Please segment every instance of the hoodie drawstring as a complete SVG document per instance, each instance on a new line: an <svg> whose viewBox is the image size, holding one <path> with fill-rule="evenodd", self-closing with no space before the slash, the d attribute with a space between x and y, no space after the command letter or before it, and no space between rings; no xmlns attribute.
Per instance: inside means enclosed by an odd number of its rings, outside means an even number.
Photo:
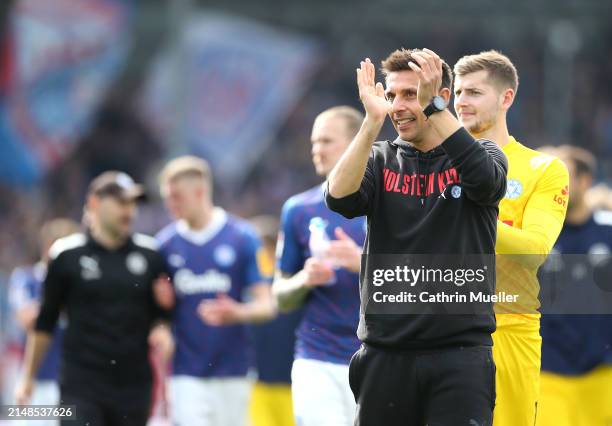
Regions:
<svg viewBox="0 0 612 426"><path fill-rule="evenodd" d="M431 154L428 153L425 157L425 174L424 185L425 187L423 192L427 195L427 191L429 187L429 182L428 182L430 171L430 164Z"/></svg>
<svg viewBox="0 0 612 426"><path fill-rule="evenodd" d="M420 169L420 153L417 149L416 154L416 161L417 159L416 170L417 176L416 176L418 184L418 191L420 198L421 206L425 205L424 204L423 192L421 190Z"/></svg>
<svg viewBox="0 0 612 426"><path fill-rule="evenodd" d="M417 179L418 181L421 206L424 206L424 202L426 197L426 192L428 188L428 182L427 182L429 174L430 168L430 153L425 153L421 155L420 151L416 150L416 157L417 163L416 167ZM425 163L425 172L423 186L421 189L420 170L420 161L421 157L424 157Z"/></svg>

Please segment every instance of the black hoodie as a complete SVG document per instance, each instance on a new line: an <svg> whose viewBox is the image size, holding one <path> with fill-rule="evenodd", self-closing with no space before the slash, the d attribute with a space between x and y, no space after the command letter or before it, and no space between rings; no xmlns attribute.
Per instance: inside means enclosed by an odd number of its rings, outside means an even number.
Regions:
<svg viewBox="0 0 612 426"><path fill-rule="evenodd" d="M506 187L507 159L495 143L487 140L476 140L462 127L432 151L423 153L401 139L374 143L359 191L339 199L333 197L326 190L326 202L329 208L348 218L367 215L368 227L360 280L362 304L358 334L359 338L366 343L380 347L404 349L424 349L464 345L492 345L491 333L496 330L492 303L483 315L440 315L422 314L400 315L377 315L364 313L364 302L371 297L370 291L364 283L363 271L374 269L372 255L387 254L494 254L499 200L504 196ZM494 292L494 281L489 290Z"/></svg>

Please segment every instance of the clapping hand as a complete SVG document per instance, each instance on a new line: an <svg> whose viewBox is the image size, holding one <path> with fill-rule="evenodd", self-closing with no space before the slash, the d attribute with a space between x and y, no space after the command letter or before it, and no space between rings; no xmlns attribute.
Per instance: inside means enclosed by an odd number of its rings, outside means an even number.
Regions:
<svg viewBox="0 0 612 426"><path fill-rule="evenodd" d="M412 56L418 64L411 62L409 64L410 68L419 75L419 83L417 93L417 97L420 105L424 110L429 104L434 96L438 96L442 83L442 61L436 53L428 49L424 49L421 51L412 52Z"/></svg>
<svg viewBox="0 0 612 426"><path fill-rule="evenodd" d="M391 105L385 97L384 89L382 83L375 83L375 68L369 58L366 58L365 61L361 61L360 66L357 70L357 82L359 91L359 95L365 109L367 118L370 118L376 122L383 123L387 115L391 110Z"/></svg>

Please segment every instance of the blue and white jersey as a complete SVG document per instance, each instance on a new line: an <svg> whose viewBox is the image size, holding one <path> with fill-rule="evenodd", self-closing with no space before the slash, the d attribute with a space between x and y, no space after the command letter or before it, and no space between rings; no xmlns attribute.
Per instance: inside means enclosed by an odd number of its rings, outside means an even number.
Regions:
<svg viewBox="0 0 612 426"><path fill-rule="evenodd" d="M46 273L46 265L40 262L32 266L16 268L11 275L9 282L9 302L13 315L22 308L33 303L38 303L42 300L43 288L43 284ZM52 342L39 368L36 378L41 381L46 380L57 381L58 377L62 340L65 327L65 321L61 320L56 328ZM22 341L25 344L26 335L23 333Z"/></svg>
<svg viewBox="0 0 612 426"><path fill-rule="evenodd" d="M196 311L203 300L216 298L217 294L224 293L238 301L245 301L245 292L251 285L263 282L258 266L257 259L261 244L255 232L247 222L227 214L223 209L215 208L211 221L204 229L197 231L191 230L184 221L173 222L157 234L160 251L167 260L176 294L176 305L173 317L173 327L176 343L173 367L173 374L200 377L216 377L245 376L252 363L252 352L245 325L213 326L206 325Z"/></svg>
<svg viewBox="0 0 612 426"><path fill-rule="evenodd" d="M344 269L337 269L335 284L315 287L308 294L303 310L303 318L296 332L296 358L312 359L347 365L360 344L356 332L359 319L360 300L359 295L359 276ZM309 245L310 234L309 227L313 218L320 218L327 224L326 231L329 239L335 239L334 228L340 227L361 247L365 241L366 225L365 218L348 219L328 209L324 203L324 195L322 186L317 186L309 190L290 198L283 207L281 219L281 229L277 251L277 269L286 275L293 275L302 269L306 260L311 256Z"/></svg>
<svg viewBox="0 0 612 426"><path fill-rule="evenodd" d="M604 363L612 363L612 315L549 315L542 315L541 322L542 348L542 370L567 375L578 375L583 374ZM583 262L589 262L592 255L599 256L612 254L612 212L599 211L595 213L587 222L581 225L565 224L553 249L553 254L582 254L586 256L573 256L570 265L563 262L555 262L560 269L558 273L570 276L572 280L579 281L587 267Z"/></svg>

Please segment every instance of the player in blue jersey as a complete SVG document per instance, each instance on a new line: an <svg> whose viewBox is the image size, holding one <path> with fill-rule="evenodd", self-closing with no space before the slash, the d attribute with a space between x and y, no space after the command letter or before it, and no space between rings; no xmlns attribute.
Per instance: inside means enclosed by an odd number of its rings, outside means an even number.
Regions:
<svg viewBox="0 0 612 426"><path fill-rule="evenodd" d="M541 393L537 421L537 426L586 426L612 424L612 315L545 315L541 320L542 354ZM583 149L570 146L562 146L555 152L566 164L570 173L570 196L565 224L554 247L552 263L545 264L545 273L554 273L569 278L571 283L561 281L560 286L579 283L583 286L590 286L594 283L587 281L592 265L597 264L612 253L612 211L592 211L584 197L591 185L596 167L594 157Z"/></svg>
<svg viewBox="0 0 612 426"><path fill-rule="evenodd" d="M9 281L9 304L17 322L25 332L32 330L39 312L42 295L42 285L46 273L49 247L58 239L80 231L79 224L69 219L59 218L46 222L42 227L40 233L40 247L41 257L40 261L30 267L19 267L14 270ZM30 401L30 405L59 405L59 387L57 383L59 368L61 342L65 325L61 324L56 330L52 343L38 371L34 391ZM31 424L43 426L59 424L59 421L45 421L37 420ZM23 338L25 344L25 334Z"/></svg>
<svg viewBox="0 0 612 426"><path fill-rule="evenodd" d="M297 426L348 426L353 424L355 412L355 400L348 383L348 366L351 357L361 345L355 334L359 318L359 287L358 274L360 266L361 246L365 238L366 225L364 218L349 220L330 210L324 204L323 186L318 186L290 198L283 207L277 252L277 268L273 288L280 310L290 310L303 305L303 319L297 331L296 353L292 371L292 395ZM363 120L362 114L353 108L343 106L329 109L321 113L314 122L311 137L313 162L318 175L327 177L359 129Z"/></svg>
<svg viewBox="0 0 612 426"><path fill-rule="evenodd" d="M214 206L212 199L212 178L208 164L201 158L186 156L169 161L160 175L161 193L169 210L176 220L161 231L157 237L161 251L165 256L169 265L175 292L175 306L173 322L176 344L170 388L170 402L173 419L177 426L242 426L246 424L251 383L246 374L253 362L245 323L263 321L274 316L274 306L269 286L260 275L257 258L261 255L260 241L251 225Z"/></svg>

